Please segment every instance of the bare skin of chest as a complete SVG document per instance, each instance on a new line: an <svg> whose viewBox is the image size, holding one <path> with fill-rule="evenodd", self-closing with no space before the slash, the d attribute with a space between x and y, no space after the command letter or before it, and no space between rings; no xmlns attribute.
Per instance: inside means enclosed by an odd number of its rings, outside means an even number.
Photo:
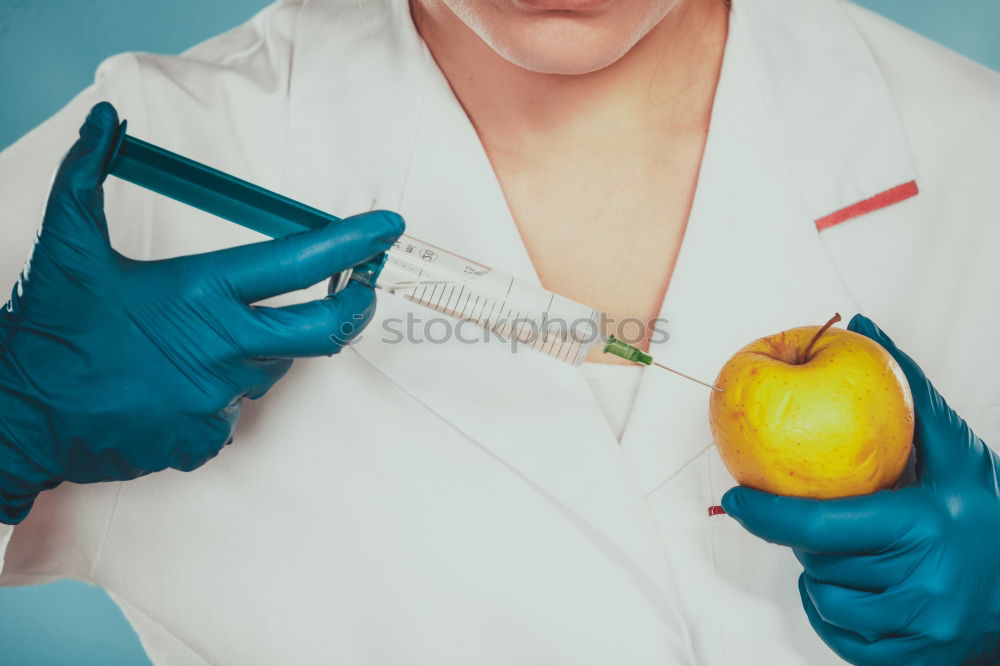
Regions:
<svg viewBox="0 0 1000 666"><path fill-rule="evenodd" d="M467 7L461 3L421 0L412 4L420 32L475 128L497 176L522 239L544 287L604 312L612 323L604 333L614 333L641 349L647 349L651 320L657 318L679 253L697 183L728 27L728 4L720 0L683 0L661 4L670 12L613 63L574 73L522 66L504 57L451 12L449 5ZM534 28L553 27L548 43L535 45L550 54L567 49L584 58L560 30L558 17L550 16ZM532 39L531 34L514 31L504 37L514 43ZM587 360L611 362L614 358L595 349ZM578 36L590 34L580 23Z"/></svg>
<svg viewBox="0 0 1000 666"><path fill-rule="evenodd" d="M671 138L669 150L647 145L633 151L620 148L614 155L594 148L595 159L559 156L548 159L536 152L527 161L499 152L492 159L525 246L545 288L605 312L609 321L604 334L613 334L645 350L654 325L665 331L667 324L656 322L680 249L697 181L704 134L695 134ZM593 350L588 360L603 361L610 359Z"/></svg>

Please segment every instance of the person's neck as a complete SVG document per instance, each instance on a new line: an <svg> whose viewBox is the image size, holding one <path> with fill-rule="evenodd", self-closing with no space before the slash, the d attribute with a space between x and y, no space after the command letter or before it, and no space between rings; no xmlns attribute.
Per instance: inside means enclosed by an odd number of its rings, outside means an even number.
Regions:
<svg viewBox="0 0 1000 666"><path fill-rule="evenodd" d="M642 134L650 139L707 131L728 30L728 7L725 0L686 0L681 7L669 14L623 57L604 69L581 75L543 74L526 70L501 58L442 3L422 3L417 0L410 2L420 33L487 148L521 153L521 148L542 143L572 148L585 135L592 149L595 129L614 128L606 140L621 141L623 132Z"/></svg>

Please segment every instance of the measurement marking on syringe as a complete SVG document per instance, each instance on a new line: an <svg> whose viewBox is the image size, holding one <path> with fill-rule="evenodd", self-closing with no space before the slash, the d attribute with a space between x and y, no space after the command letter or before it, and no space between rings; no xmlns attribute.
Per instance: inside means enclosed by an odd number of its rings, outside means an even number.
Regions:
<svg viewBox="0 0 1000 666"><path fill-rule="evenodd" d="M539 350L544 352L542 353L550 353L554 347L557 339L556 337L552 337L552 338L548 340L544 340L542 345ZM549 348L546 352L546 345Z"/></svg>
<svg viewBox="0 0 1000 666"><path fill-rule="evenodd" d="M440 302L439 307L439 311L443 312L443 311L448 309L450 305L452 295L455 293L454 284L450 285L450 290L447 297L443 298Z"/></svg>
<svg viewBox="0 0 1000 666"><path fill-rule="evenodd" d="M567 343L566 342L561 335L557 335L552 337L552 344L551 348L554 353L557 346L561 349L563 344Z"/></svg>
<svg viewBox="0 0 1000 666"><path fill-rule="evenodd" d="M462 305L461 296L466 293L464 286L456 300L456 304L455 309L460 318L467 319L465 308L467 307L469 299L471 298L471 290L466 296L466 301L465 306Z"/></svg>
<svg viewBox="0 0 1000 666"><path fill-rule="evenodd" d="M436 296L437 287L434 287L431 291L426 300L425 305L435 311L439 310L437 307L438 299Z"/></svg>
<svg viewBox="0 0 1000 666"><path fill-rule="evenodd" d="M502 337L505 335L504 330L508 323L507 316L503 314L503 307L501 307L500 313L498 317L496 322L493 327L494 332L495 332ZM508 316L512 311L508 309Z"/></svg>
<svg viewBox="0 0 1000 666"><path fill-rule="evenodd" d="M578 354L581 344L579 340L574 339L566 348L566 355L563 360L570 361L570 353Z"/></svg>
<svg viewBox="0 0 1000 666"><path fill-rule="evenodd" d="M520 311L517 311L516 315L511 318L510 321L508 336L509 336L515 339L519 339L517 336L516 326L520 317Z"/></svg>
<svg viewBox="0 0 1000 666"><path fill-rule="evenodd" d="M560 350L563 343L559 338L553 338L553 343L550 347L550 352L549 350L548 354L558 356L558 352L556 352L556 346L557 348L556 342L558 339Z"/></svg>
<svg viewBox="0 0 1000 666"><path fill-rule="evenodd" d="M444 305L447 301L445 294L448 287L446 286L442 291L441 296L436 300L434 305L434 309L439 312L444 312ZM451 289L454 289L453 285L451 285Z"/></svg>
<svg viewBox="0 0 1000 666"><path fill-rule="evenodd" d="M427 289L427 285L423 284L421 289L419 297L416 293L416 289L415 287L413 295L418 303L422 303L426 294ZM422 283L423 269L419 269L417 276L417 281Z"/></svg>
<svg viewBox="0 0 1000 666"><path fill-rule="evenodd" d="M461 307L460 311L462 314L462 318L469 319L470 312L467 312L467 310L473 294L470 290L467 295L465 305Z"/></svg>
<svg viewBox="0 0 1000 666"><path fill-rule="evenodd" d="M502 332L507 323L505 315L503 313L503 307L501 306L498 316L491 327L494 332L502 336L503 334Z"/></svg>
<svg viewBox="0 0 1000 666"><path fill-rule="evenodd" d="M501 303L500 308L497 318L496 318L491 326L491 330L492 330L500 335L500 331L496 328L501 327L502 329L502 324L505 323L505 320L503 312L503 306Z"/></svg>
<svg viewBox="0 0 1000 666"><path fill-rule="evenodd" d="M503 330L506 330L505 335L512 339L516 339L516 329L517 321L520 316L520 311L508 310L508 314L505 320L505 325Z"/></svg>
<svg viewBox="0 0 1000 666"><path fill-rule="evenodd" d="M580 346L580 342L576 339L574 337L568 346L567 344L565 357L563 360L569 361L571 359L569 357L571 353L576 353Z"/></svg>
<svg viewBox="0 0 1000 666"><path fill-rule="evenodd" d="M467 309L472 297L473 293L471 290L466 292L466 300L464 305L460 305L460 310L463 314L463 317L467 317Z"/></svg>
<svg viewBox="0 0 1000 666"><path fill-rule="evenodd" d="M462 293L463 294L465 290L464 284L463 286L462 285L456 297L455 295L455 304L453 307L452 304L451 297L449 297L447 309L457 312L459 311L458 306L460 302ZM454 294L454 286L452 291Z"/></svg>
<svg viewBox="0 0 1000 666"><path fill-rule="evenodd" d="M576 350L580 349L580 342L572 332L558 327L546 328L546 317L550 315L555 304L555 294L550 293L548 302L541 314L541 320L537 317L527 318L524 312L503 306L512 293L516 279L510 280L503 300L484 296L475 290L462 282L424 279L433 277L421 269L411 287L413 295L410 299L437 312L474 323L495 332L501 337L518 341L560 360L570 360ZM402 280L398 285L412 284Z"/></svg>
<svg viewBox="0 0 1000 666"><path fill-rule="evenodd" d="M572 348L572 344L568 346L564 345L560 349L559 353L555 358L562 360L568 360L569 352Z"/></svg>
<svg viewBox="0 0 1000 666"><path fill-rule="evenodd" d="M455 285L453 284L450 289L449 293L446 299L443 299L442 306L445 311L452 310L452 300L455 293Z"/></svg>
<svg viewBox="0 0 1000 666"><path fill-rule="evenodd" d="M528 339L523 338L522 334L524 327L524 323L521 319L521 313L522 312L518 311L517 316L513 320L512 333L516 338L520 342L525 343L529 342L530 338ZM520 327L520 331L516 330L516 327Z"/></svg>

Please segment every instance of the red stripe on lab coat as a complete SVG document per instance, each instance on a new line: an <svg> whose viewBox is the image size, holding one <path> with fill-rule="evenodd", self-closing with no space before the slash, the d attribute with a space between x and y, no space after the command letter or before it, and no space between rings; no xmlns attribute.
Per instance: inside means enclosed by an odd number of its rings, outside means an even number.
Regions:
<svg viewBox="0 0 1000 666"><path fill-rule="evenodd" d="M726 512L722 506L716 505L708 507L708 513L709 517L726 514Z"/></svg>
<svg viewBox="0 0 1000 666"><path fill-rule="evenodd" d="M886 191L875 196L840 210L815 222L818 231L822 231L850 219L864 215L916 196L919 192L916 181L912 181Z"/></svg>

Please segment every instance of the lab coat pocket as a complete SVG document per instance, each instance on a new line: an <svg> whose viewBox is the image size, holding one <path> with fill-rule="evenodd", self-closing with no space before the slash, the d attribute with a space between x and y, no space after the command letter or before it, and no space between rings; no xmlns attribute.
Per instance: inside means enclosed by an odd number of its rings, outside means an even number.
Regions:
<svg viewBox="0 0 1000 666"><path fill-rule="evenodd" d="M786 666L818 666L843 663L816 635L806 619L799 596L797 582L801 567L790 549L768 543L749 533L736 521L726 514L710 515L706 507L706 520L710 521L711 549L715 570L719 620L722 626L723 647L727 662L743 666L779 664ZM732 486L737 485L723 463L715 447L708 451L709 481L713 497L717 500Z"/></svg>

